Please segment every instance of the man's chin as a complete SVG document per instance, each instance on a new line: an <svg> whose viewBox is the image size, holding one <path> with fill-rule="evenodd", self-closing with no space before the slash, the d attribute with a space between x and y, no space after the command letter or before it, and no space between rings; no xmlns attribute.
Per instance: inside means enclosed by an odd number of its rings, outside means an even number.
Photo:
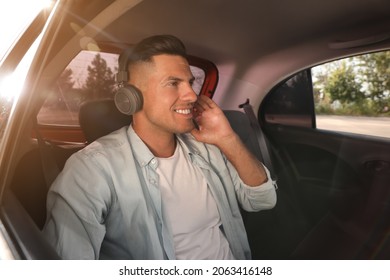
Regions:
<svg viewBox="0 0 390 280"><path fill-rule="evenodd" d="M195 128L196 128L195 124L191 121L191 123L190 123L184 127L178 129L177 134L182 134L189 133Z"/></svg>

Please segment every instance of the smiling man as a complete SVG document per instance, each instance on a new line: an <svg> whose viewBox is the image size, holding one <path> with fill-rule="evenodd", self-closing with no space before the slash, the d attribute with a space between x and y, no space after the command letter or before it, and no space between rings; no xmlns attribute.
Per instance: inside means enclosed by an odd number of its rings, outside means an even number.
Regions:
<svg viewBox="0 0 390 280"><path fill-rule="evenodd" d="M246 148L232 129L221 109L210 99L204 96L198 97L192 89L193 76L186 58L185 46L177 37L165 35L147 38L136 45L128 60L129 83L141 92L143 100L142 108L134 113L132 124L99 139L71 157L49 191L48 198L48 216L44 232L59 254L66 259L249 259L251 255L243 222L240 213L239 205L249 212L272 208L276 202L275 188L268 171Z"/></svg>

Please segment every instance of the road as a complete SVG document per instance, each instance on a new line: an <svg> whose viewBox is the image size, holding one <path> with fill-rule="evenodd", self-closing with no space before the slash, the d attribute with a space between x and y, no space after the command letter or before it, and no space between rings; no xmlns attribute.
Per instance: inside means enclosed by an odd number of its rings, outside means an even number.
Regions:
<svg viewBox="0 0 390 280"><path fill-rule="evenodd" d="M322 129L340 131L356 133L360 134L377 136L390 138L390 117L363 117L341 116L333 116L317 115L316 118L317 124L317 128Z"/></svg>

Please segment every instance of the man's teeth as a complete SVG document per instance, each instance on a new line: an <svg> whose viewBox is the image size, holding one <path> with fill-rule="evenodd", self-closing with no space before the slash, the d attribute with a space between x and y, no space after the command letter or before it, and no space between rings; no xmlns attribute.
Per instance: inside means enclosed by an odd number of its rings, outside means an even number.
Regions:
<svg viewBox="0 0 390 280"><path fill-rule="evenodd" d="M177 113L182 114L190 114L191 112L191 110L189 109L179 109L175 110Z"/></svg>

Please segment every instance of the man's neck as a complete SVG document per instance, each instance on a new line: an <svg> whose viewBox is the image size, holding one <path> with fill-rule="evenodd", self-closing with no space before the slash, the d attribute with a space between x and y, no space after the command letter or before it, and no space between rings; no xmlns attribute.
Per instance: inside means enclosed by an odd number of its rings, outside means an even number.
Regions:
<svg viewBox="0 0 390 280"><path fill-rule="evenodd" d="M165 158L169 157L173 155L176 148L176 137L174 133L161 132L157 130L140 129L134 122L133 127L134 130L140 138L146 145L153 154L154 156L158 157Z"/></svg>

